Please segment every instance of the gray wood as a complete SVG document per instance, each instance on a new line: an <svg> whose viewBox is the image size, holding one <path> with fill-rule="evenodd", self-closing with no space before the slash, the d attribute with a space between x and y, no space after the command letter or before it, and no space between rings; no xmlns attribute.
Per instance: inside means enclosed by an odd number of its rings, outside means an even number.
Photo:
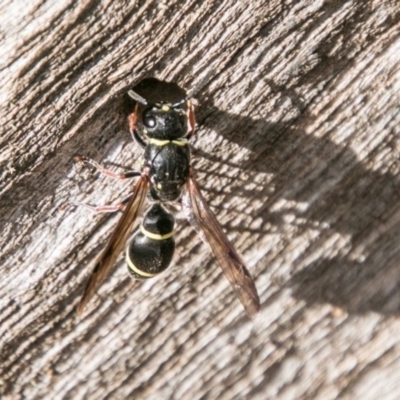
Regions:
<svg viewBox="0 0 400 400"><path fill-rule="evenodd" d="M248 1L53 1L31 2L6 0L1 3L0 26L1 137L0 152L1 169L0 392L3 399L336 399L398 399L400 395L400 290L399 132L400 46L400 4L395 1ZM125 93L133 84L148 76L175 82L188 89L211 71L210 79L198 95L198 135L194 144L199 180L219 220L247 262L260 293L263 311L255 323L250 322L210 253L185 221L179 221L177 253L172 267L159 278L140 285L129 278L122 260L81 319L74 313L93 261L119 216L93 215L83 209L59 210L70 199L100 204L112 203L129 191L132 182L115 182L73 164L74 154L85 154L102 162L137 167L141 152L127 134Z"/></svg>

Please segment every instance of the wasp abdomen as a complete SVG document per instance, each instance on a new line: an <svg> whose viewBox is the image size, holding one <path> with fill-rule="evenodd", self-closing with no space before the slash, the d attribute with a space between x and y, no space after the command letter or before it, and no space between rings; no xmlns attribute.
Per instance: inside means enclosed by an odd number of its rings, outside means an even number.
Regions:
<svg viewBox="0 0 400 400"><path fill-rule="evenodd" d="M155 276L167 269L172 259L175 247L174 235L174 217L161 205L156 202L149 210L144 217L140 228L135 232L128 245L126 251L126 260L129 272L137 279L147 279Z"/></svg>

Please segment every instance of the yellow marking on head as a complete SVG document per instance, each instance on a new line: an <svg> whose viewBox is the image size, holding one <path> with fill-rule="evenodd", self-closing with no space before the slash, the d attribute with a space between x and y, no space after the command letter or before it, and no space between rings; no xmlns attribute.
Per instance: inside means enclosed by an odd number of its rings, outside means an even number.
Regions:
<svg viewBox="0 0 400 400"><path fill-rule="evenodd" d="M143 129L143 134L147 135L148 134L148 130L147 129Z"/></svg>
<svg viewBox="0 0 400 400"><path fill-rule="evenodd" d="M161 110L164 112L169 112L171 108L170 107L169 105L165 104L163 106L162 104Z"/></svg>
<svg viewBox="0 0 400 400"><path fill-rule="evenodd" d="M162 184L161 183L157 183L156 188L157 186L157 189L161 190L162 188Z"/></svg>
<svg viewBox="0 0 400 400"><path fill-rule="evenodd" d="M143 227L143 225L141 225L140 228L141 232L147 237L154 240L161 240L159 241L165 240L171 238L174 234L174 230L168 233L163 235L157 234L150 232Z"/></svg>
<svg viewBox="0 0 400 400"><path fill-rule="evenodd" d="M128 265L128 266L133 272L142 277L146 278L150 278L155 276L159 274L157 273L150 273L143 271L142 271L135 266L132 262L129 256L129 247L127 247L126 252L126 261Z"/></svg>
<svg viewBox="0 0 400 400"><path fill-rule="evenodd" d="M162 147L163 146L164 146L170 143L170 141L168 140L162 140L151 138L149 142L149 144L151 144Z"/></svg>

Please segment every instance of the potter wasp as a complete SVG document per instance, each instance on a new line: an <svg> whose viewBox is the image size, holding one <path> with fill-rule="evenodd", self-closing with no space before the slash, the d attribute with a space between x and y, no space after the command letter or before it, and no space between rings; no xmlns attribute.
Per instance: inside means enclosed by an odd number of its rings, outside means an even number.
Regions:
<svg viewBox="0 0 400 400"><path fill-rule="evenodd" d="M175 220L168 205L179 202L188 219L204 242L208 243L224 273L250 318L254 318L258 314L260 307L259 299L255 285L241 257L229 241L201 193L191 162L189 140L194 136L195 124L193 93L177 99L170 95L168 91L157 91L159 99L151 99L146 94L146 85L138 85L127 93L134 102L134 108L128 118L130 132L137 143L144 151L140 170L119 175L107 170L91 159L77 156L76 160L93 166L106 175L122 179L136 177L137 181L128 197L117 206L94 207L82 204L96 212L113 212L125 208L105 248L96 260L94 269L86 287L78 308L78 313L82 312L85 307L114 266L119 255L124 250L129 273L136 279L147 279L155 276L167 269L171 262L175 250L174 233ZM139 219L147 199L151 202L139 227L134 231L135 220Z"/></svg>

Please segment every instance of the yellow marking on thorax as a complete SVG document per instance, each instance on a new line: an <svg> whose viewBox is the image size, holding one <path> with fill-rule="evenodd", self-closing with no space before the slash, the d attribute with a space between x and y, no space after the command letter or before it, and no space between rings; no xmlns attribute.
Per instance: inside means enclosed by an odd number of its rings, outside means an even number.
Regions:
<svg viewBox="0 0 400 400"><path fill-rule="evenodd" d="M171 238L174 234L174 231L172 231L168 233L163 235L157 234L150 232L143 227L143 225L141 225L140 228L141 232L147 237L154 240L163 240Z"/></svg>
<svg viewBox="0 0 400 400"><path fill-rule="evenodd" d="M151 138L149 142L151 144L162 147L163 146L164 146L170 143L170 141L168 140L162 140Z"/></svg>
<svg viewBox="0 0 400 400"><path fill-rule="evenodd" d="M173 141L167 140L163 140L151 138L149 142L149 144L152 144L160 147L168 145L170 143L183 147L187 145L187 141L185 139L179 140L171 140Z"/></svg>
<svg viewBox="0 0 400 400"><path fill-rule="evenodd" d="M130 269L138 275L142 277L149 278L153 277L158 275L158 273L150 273L143 271L142 271L135 266L132 262L129 256L129 245L126 250L126 261Z"/></svg>
<svg viewBox="0 0 400 400"><path fill-rule="evenodd" d="M183 147L187 145L187 141L185 140L174 140L171 142L179 146Z"/></svg>

